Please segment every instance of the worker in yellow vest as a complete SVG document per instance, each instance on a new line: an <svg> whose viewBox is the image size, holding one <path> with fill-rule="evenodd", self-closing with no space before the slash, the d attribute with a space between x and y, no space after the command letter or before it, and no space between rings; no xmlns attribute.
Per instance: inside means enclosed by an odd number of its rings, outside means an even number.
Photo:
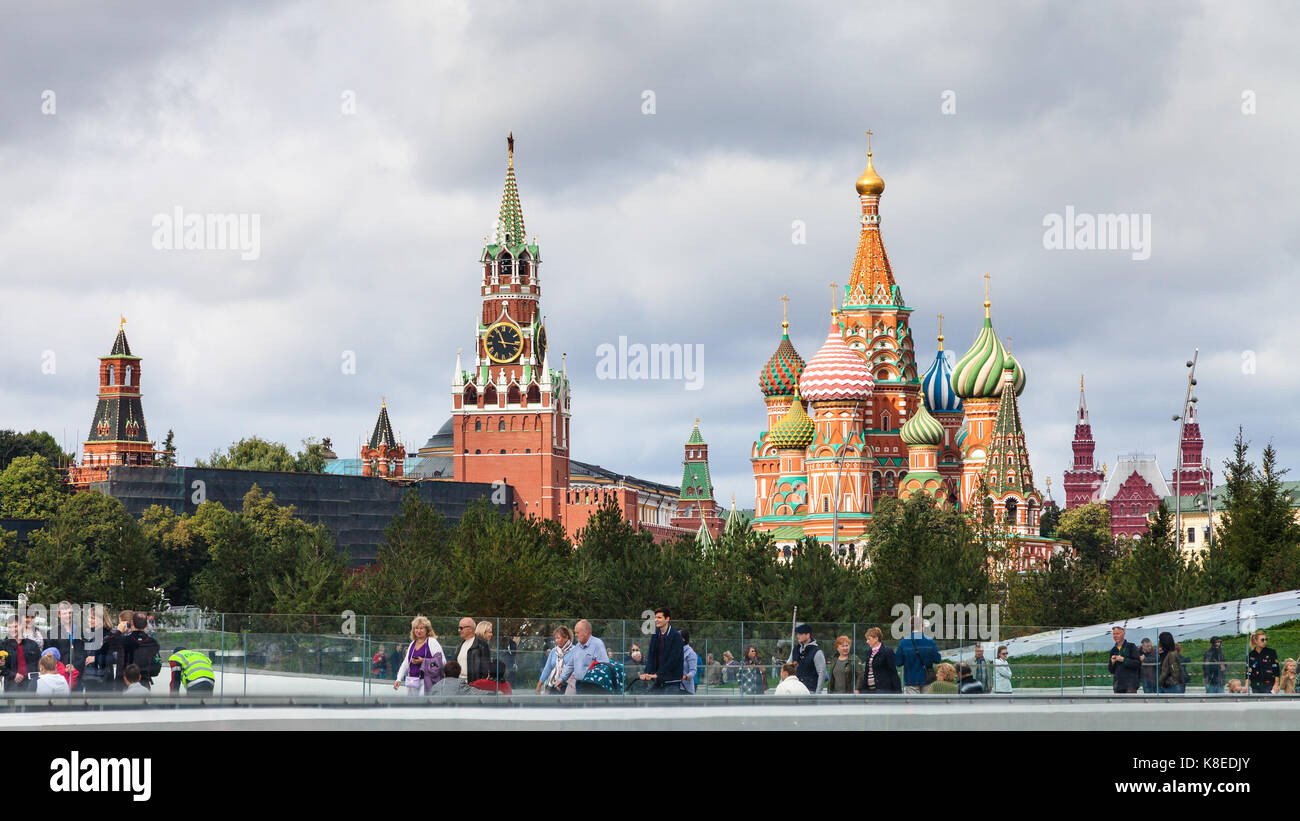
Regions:
<svg viewBox="0 0 1300 821"><path fill-rule="evenodd" d="M178 646L168 660L172 670L172 676L170 688L171 693L179 691L183 682L187 694L209 694L213 692L215 681L211 660L203 653Z"/></svg>

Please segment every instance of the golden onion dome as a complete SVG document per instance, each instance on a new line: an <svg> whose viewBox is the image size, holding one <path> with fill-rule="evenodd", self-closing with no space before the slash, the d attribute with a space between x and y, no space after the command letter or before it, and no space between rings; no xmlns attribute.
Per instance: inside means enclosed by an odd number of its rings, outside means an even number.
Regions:
<svg viewBox="0 0 1300 821"><path fill-rule="evenodd" d="M884 180L877 174L873 166L872 153L869 149L866 169L856 182L856 189L861 196L880 196L885 188Z"/></svg>

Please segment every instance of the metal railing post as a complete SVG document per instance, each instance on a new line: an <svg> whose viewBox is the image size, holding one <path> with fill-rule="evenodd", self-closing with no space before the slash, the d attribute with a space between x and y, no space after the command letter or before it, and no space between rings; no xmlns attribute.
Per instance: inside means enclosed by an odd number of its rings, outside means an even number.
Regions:
<svg viewBox="0 0 1300 821"><path fill-rule="evenodd" d="M224 683L226 675L225 666L226 657L224 652L225 642L225 614L222 612L220 627L221 659L219 667L222 674L221 690L218 697L224 697Z"/></svg>

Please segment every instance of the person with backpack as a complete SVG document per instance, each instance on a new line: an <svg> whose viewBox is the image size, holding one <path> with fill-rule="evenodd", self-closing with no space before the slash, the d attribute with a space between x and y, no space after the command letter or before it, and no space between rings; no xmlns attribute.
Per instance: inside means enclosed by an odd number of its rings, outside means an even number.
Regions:
<svg viewBox="0 0 1300 821"><path fill-rule="evenodd" d="M1158 638L1160 654L1159 693L1182 693L1185 689L1183 666L1173 638L1171 632L1161 632Z"/></svg>
<svg viewBox="0 0 1300 821"><path fill-rule="evenodd" d="M151 687L154 678L160 675L162 666L159 643L147 632L148 624L148 615L143 612L135 612L132 619L133 630L123 639L123 672L126 665L135 664L141 669L141 683L147 688Z"/></svg>
<svg viewBox="0 0 1300 821"><path fill-rule="evenodd" d="M909 637L901 641L895 653L897 665L904 668L904 692L908 694L928 693L937 677L933 667L942 661L935 641L924 634L925 623L921 617L917 616L913 618L913 631Z"/></svg>

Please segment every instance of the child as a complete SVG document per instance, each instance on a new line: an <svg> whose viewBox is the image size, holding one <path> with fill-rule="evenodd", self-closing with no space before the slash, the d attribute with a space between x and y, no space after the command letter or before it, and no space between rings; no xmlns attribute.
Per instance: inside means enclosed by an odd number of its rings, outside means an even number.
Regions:
<svg viewBox="0 0 1300 821"><path fill-rule="evenodd" d="M124 691L124 695L129 696L149 696L151 691L141 683L141 669L138 665L133 663L126 666L124 670L124 676L127 686Z"/></svg>
<svg viewBox="0 0 1300 821"><path fill-rule="evenodd" d="M70 687L67 680L58 672L59 663L53 653L48 652L41 656L38 664L39 672L36 691L38 696L53 697L70 695Z"/></svg>
<svg viewBox="0 0 1300 821"><path fill-rule="evenodd" d="M798 668L797 663L792 662L783 664L780 670L780 682L775 690L775 695L810 695L809 690L795 675Z"/></svg>

